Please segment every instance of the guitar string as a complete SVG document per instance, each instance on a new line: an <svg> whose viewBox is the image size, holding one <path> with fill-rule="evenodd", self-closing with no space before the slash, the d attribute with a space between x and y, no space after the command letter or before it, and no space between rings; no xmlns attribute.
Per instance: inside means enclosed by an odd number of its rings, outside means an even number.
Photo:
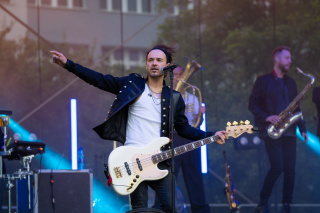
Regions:
<svg viewBox="0 0 320 213"><path fill-rule="evenodd" d="M152 165L153 163L151 158L152 158L152 156L150 157L144 158L140 160L140 164L146 167ZM133 167L133 169L139 169L139 167L138 163L134 162L127 164L130 166L128 167ZM121 172L124 173L128 170L124 167L126 166L119 166ZM208 139L212 137L214 139L216 139L220 137L217 135L213 135L215 136L212 136L208 138L202 139L203 140L204 140ZM180 148L182 148L188 145L191 145L189 144L185 144L187 145L183 145L175 148L175 149ZM161 152L161 153L154 154L156 155L160 155L164 153L165 152ZM193 142L194 143L200 142L201 140ZM161 161L157 163L163 162ZM213 142L215 142L214 140ZM198 146L197 148L199 148ZM167 151L169 151L168 149ZM189 151L191 151L190 149Z"/></svg>
<svg viewBox="0 0 320 213"><path fill-rule="evenodd" d="M153 163L151 157L147 157L149 158L144 158L140 160L140 164L144 164L142 165L146 167L152 165ZM134 169L138 168L139 170L139 166L138 163L133 162L128 164L130 166L134 168L132 169ZM126 170L125 166L121 166L119 167L121 171L122 172L126 172ZM188 144L184 145L183 145L179 147L174 148L176 149L178 148L183 149L186 145L190 145L191 144ZM212 136L212 138L216 139L220 137L218 136ZM162 153L154 154L156 155L160 155L164 153L163 151ZM200 142L201 140L197 141L192 143L195 143ZM205 138L207 139L202 139L205 140L210 138ZM163 162L161 161L157 163ZM199 148L198 146L197 148ZM190 149L189 151L191 151Z"/></svg>
<svg viewBox="0 0 320 213"><path fill-rule="evenodd" d="M153 157L147 157L149 158L144 158L140 160L140 164L144 166L142 167L147 167L154 164L151 158ZM129 164L128 163L129 167L133 167L133 170L139 169L139 167L138 163L134 162L133 162ZM125 174L127 172L127 168L126 170L125 166L121 166L119 167L121 172ZM176 149L182 149L186 146L191 144L186 144L188 145L183 145L179 147L175 148ZM215 139L219 137L220 136L213 136L211 137ZM160 153L156 154L157 155L161 155L165 152ZM195 143L200 142L201 140L197 141L192 143ZM205 138L207 139L203 139L203 140L207 140L210 138ZM163 162L161 161L157 163ZM199 148L198 146L197 148ZM191 151L190 149L189 151Z"/></svg>

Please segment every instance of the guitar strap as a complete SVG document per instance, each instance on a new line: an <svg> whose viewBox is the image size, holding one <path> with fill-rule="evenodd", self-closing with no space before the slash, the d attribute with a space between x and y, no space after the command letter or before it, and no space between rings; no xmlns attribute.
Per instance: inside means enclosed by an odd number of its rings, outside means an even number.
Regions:
<svg viewBox="0 0 320 213"><path fill-rule="evenodd" d="M179 99L180 93L173 93L174 107L175 110Z"/></svg>

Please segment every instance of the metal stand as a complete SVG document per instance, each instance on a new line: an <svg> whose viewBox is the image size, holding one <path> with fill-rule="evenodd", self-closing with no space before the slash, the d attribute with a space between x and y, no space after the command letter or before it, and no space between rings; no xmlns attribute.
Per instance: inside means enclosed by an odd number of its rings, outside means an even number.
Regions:
<svg viewBox="0 0 320 213"><path fill-rule="evenodd" d="M23 177L24 179L27 178L28 180L28 203L29 211L31 208L31 183L30 176L34 174L33 171L30 171L30 167L31 161L34 156L35 155L32 155L28 156L22 157L22 162L24 169L24 171L23 172L20 168L18 172L13 173L21 180Z"/></svg>
<svg viewBox="0 0 320 213"><path fill-rule="evenodd" d="M173 135L174 130L173 125L174 127L174 108L173 89L173 70L171 70L170 75L170 130L171 148L172 151L171 156L171 171L172 175L171 179L172 195L172 212L174 213L175 211L175 172L174 153L174 133Z"/></svg>
<svg viewBox="0 0 320 213"><path fill-rule="evenodd" d="M10 119L9 115L13 115L11 111L0 111L0 127L3 126L4 134L3 140L4 142L3 151L0 152L0 179L4 179L7 183L6 186L8 190L8 213L11 213L11 189L14 185L12 183L13 180L18 179L23 179L28 178L28 197L29 209L31 209L31 188L30 175L33 175L33 173L30 169L30 165L33 155L22 157L20 159L23 166L23 170L20 169L12 175L8 174L3 174L3 157L10 156L12 152L7 150L7 126L9 125Z"/></svg>
<svg viewBox="0 0 320 213"><path fill-rule="evenodd" d="M3 139L4 143L3 147L3 151L0 152L0 178L4 177L3 176L3 156L5 156L11 154L7 152L6 141L7 143L7 126L9 125L10 119L9 115L13 114L12 113L11 111L0 111L0 127L3 126L4 132L3 131L4 136Z"/></svg>
<svg viewBox="0 0 320 213"><path fill-rule="evenodd" d="M8 174L7 175L3 175L4 180L8 181L7 182L6 186L8 190L8 213L11 213L11 188L14 186L11 181L17 179L28 179L28 201L29 211L31 208L31 181L30 176L33 175L33 171L30 171L30 165L33 155L30 156L22 157L21 163L23 164L24 170L20 169L12 175Z"/></svg>

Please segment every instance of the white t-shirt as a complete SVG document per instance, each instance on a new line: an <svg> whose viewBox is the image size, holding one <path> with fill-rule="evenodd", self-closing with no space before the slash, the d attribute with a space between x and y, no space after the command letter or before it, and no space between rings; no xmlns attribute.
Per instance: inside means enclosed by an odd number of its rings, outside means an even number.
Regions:
<svg viewBox="0 0 320 213"><path fill-rule="evenodd" d="M125 146L133 146L140 147L144 146L148 144L155 139L160 138L161 124L161 99L154 96L147 85L145 83L145 89L138 101L133 104L129 105L128 120L126 130L126 139Z"/></svg>

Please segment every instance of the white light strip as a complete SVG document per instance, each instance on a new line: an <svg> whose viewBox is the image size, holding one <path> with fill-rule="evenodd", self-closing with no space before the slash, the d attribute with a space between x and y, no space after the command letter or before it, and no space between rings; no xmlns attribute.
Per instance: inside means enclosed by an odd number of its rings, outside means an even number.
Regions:
<svg viewBox="0 0 320 213"><path fill-rule="evenodd" d="M206 174L208 172L207 157L207 145L203 145L205 146L201 146L201 170L203 174ZM203 121L201 125L200 124L200 129L204 131L206 131L206 115L207 114L203 113ZM205 107L205 103L202 103L202 106Z"/></svg>
<svg viewBox="0 0 320 213"><path fill-rule="evenodd" d="M71 118L71 150L72 168L73 170L77 170L78 169L77 160L77 122L77 106L76 99L72 99L70 100Z"/></svg>

